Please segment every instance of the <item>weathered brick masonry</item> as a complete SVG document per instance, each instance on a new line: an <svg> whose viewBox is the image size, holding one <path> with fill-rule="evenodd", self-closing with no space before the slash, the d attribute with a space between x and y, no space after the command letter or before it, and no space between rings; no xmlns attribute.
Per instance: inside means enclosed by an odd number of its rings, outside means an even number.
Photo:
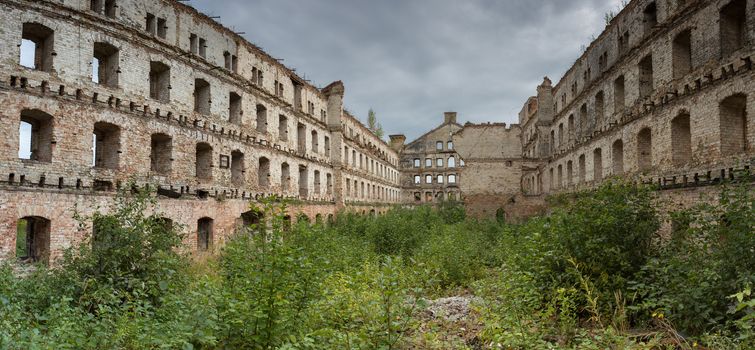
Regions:
<svg viewBox="0 0 755 350"><path fill-rule="evenodd" d="M116 188L130 179L160 187L157 210L168 220L185 228L189 246L201 249L222 241L242 223L258 220L247 213L249 201L272 192L296 200L290 215L295 218L302 214L324 220L342 209L379 213L400 200L398 154L343 109L344 84L336 82L321 90L313 86L249 42L194 9L172 0L85 0L41 1L0 0L0 134L5 135L0 142L0 259L16 256L17 225L22 222L27 226L26 259L46 260L90 234L91 228L80 228L72 217L74 207L86 214L99 207L107 208Z"/></svg>
<svg viewBox="0 0 755 350"><path fill-rule="evenodd" d="M521 136L519 145L513 145L509 134L484 136L479 130L494 129L491 125L468 125L454 136L458 151L467 163L467 173L475 166L474 177L485 185L475 190L462 188L468 208L487 208L488 216L494 208L505 210L506 216L530 215L542 209L542 195L593 187L611 176L621 176L640 182L654 182L665 188L698 188L709 194L717 190L701 188L728 179L752 181L751 167L755 159L755 74L753 70L755 33L755 0L633 0L615 17L554 87L547 76L537 90L537 94L526 101L519 115L519 125L509 126ZM510 154L501 149L490 155L479 152L479 144L498 143L508 149L521 149L521 157L502 157L498 154ZM461 142L471 136L472 143Z"/></svg>
<svg viewBox="0 0 755 350"><path fill-rule="evenodd" d="M260 220L248 211L248 202L272 192L296 200L289 215L324 220L340 211L383 212L392 204L437 203L444 200L462 200L471 215L515 220L543 211L545 195L595 186L613 175L661 185L672 206L686 206L702 197L709 201L722 179L751 180L750 168L755 158L755 70L755 0L633 0L615 17L555 86L547 77L519 112L519 124L457 124L455 112L446 113L442 124L406 145L404 135L393 135L389 146L343 109L344 85L337 81L319 90L243 38L190 7L173 0L66 0L52 1L0 0L0 131L5 137L0 140L0 258L46 260L91 234L91 227L80 227L72 217L74 206L84 214L111 203L115 189L130 179L159 186L157 209L167 222L181 224L188 233L187 244L200 250L221 242L241 224ZM16 234L19 223L26 227L26 236Z"/></svg>

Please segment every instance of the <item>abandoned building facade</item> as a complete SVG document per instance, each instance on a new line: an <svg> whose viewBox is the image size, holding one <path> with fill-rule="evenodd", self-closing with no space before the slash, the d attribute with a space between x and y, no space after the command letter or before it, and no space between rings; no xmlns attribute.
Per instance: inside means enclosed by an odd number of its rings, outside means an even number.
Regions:
<svg viewBox="0 0 755 350"><path fill-rule="evenodd" d="M294 199L290 216L304 215L312 220L325 220L343 209L379 214L400 201L398 154L343 109L344 85L337 82L318 90L264 52L206 16L176 1L128 0L90 0L40 1L2 0L0 6L3 29L0 33L0 120L4 142L0 143L0 233L0 257L46 261L87 236L91 228L81 228L73 218L74 207L86 216L98 207L107 208L117 188L130 181L159 187L157 209L166 221L185 228L188 246L204 250L221 241L239 225L260 221L249 207L249 201L272 193ZM16 235L18 224L27 229L24 235Z"/></svg>
<svg viewBox="0 0 755 350"><path fill-rule="evenodd" d="M522 137L524 163L522 182L522 193L535 195L567 191L593 186L610 176L620 176L668 187L682 187L734 178L740 170L748 170L755 159L755 75L753 71L755 32L755 0L708 0L686 1L662 0L636 0L630 2L607 26L556 85L546 78L537 89L537 95L527 100L519 115Z"/></svg>
<svg viewBox="0 0 755 350"><path fill-rule="evenodd" d="M445 113L443 123L410 143L403 135L392 135L387 144L343 108L344 85L338 81L319 90L241 36L176 0L0 0L0 104L0 131L6 136L0 144L0 258L47 262L92 233L91 223L83 225L73 218L74 209L85 216L110 205L117 189L130 182L158 187L156 214L186 231L186 245L203 251L221 243L241 225L262 221L248 204L270 193L293 199L288 219L328 220L339 212L383 213L392 206L461 201L474 216L525 217L541 211L546 195L592 187L615 175L672 188L693 188L735 177L755 160L755 74L752 69L755 37L755 0L631 0L555 85L547 77L519 112L519 123L458 124L456 112Z"/></svg>
<svg viewBox="0 0 755 350"><path fill-rule="evenodd" d="M445 112L443 123L408 144L404 144L406 139L405 135L390 135L390 144L400 155L401 186L404 190L402 199L403 203L419 204L436 203L444 201L460 201L462 196L459 190L459 186L461 179L461 172L464 167L464 160L459 158L454 146L453 135L463 127L456 122L457 114L454 112Z"/></svg>

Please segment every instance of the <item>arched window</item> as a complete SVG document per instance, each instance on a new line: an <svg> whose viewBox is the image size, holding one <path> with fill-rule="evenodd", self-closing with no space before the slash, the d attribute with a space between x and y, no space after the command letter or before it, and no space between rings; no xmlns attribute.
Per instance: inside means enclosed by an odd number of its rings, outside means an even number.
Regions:
<svg viewBox="0 0 755 350"><path fill-rule="evenodd" d="M747 7L746 0L732 0L726 5L722 7L719 15L720 35L720 41L722 58L730 55L743 47L745 43L747 30L746 19Z"/></svg>
<svg viewBox="0 0 755 350"><path fill-rule="evenodd" d="M748 141L747 136L748 132L747 127L748 126L746 104L747 96L743 94L736 94L723 99L719 105L720 131L720 136L721 152L723 156L742 153L748 149Z"/></svg>
<svg viewBox="0 0 755 350"><path fill-rule="evenodd" d="M449 168L455 168L456 166L455 158L454 156L450 156L447 161L448 167Z"/></svg>
<svg viewBox="0 0 755 350"><path fill-rule="evenodd" d="M671 121L671 136L672 160L675 165L683 165L689 163L692 155L690 121L690 115L684 111Z"/></svg>

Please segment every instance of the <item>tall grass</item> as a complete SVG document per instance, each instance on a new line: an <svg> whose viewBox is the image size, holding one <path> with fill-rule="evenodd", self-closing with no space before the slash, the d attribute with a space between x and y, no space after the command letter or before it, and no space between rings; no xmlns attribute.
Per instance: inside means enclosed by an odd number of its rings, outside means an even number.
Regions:
<svg viewBox="0 0 755 350"><path fill-rule="evenodd" d="M753 193L749 187L724 187L718 205L702 205L670 215L674 229L672 236L660 236L659 228L666 217L660 213L654 191L614 182L590 192L558 198L551 214L516 225L466 219L460 206L396 208L379 217L342 213L332 225L300 223L288 229L284 220L285 203L271 197L249 208L264 213L269 222L238 234L214 255L190 256L182 253L180 229L169 227L158 217L145 215L154 204L149 193L121 193L109 213L83 219L95 222L95 239L69 250L57 269L40 266L32 276L15 277L10 266L0 269L0 349L135 349L168 348L191 349L402 349L427 347L416 335L434 338L435 348L457 348L479 343L492 348L544 349L557 348L637 348L706 346L747 349L755 346L752 286L755 278ZM429 327L424 311L425 300L458 294L475 294L474 312L466 322L477 324L470 345L451 342L449 335L430 336L427 332L451 332L450 328Z"/></svg>

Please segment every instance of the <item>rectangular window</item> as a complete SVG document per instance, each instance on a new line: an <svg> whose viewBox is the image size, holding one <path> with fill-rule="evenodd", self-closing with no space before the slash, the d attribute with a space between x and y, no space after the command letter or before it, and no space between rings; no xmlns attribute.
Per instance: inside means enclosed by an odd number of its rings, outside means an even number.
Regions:
<svg viewBox="0 0 755 350"><path fill-rule="evenodd" d="M436 150L443 150L443 142L441 141L437 141L436 144Z"/></svg>
<svg viewBox="0 0 755 350"><path fill-rule="evenodd" d="M454 148L453 141L448 141L447 144L447 149L449 150L453 150Z"/></svg>
<svg viewBox="0 0 755 350"><path fill-rule="evenodd" d="M165 39L167 35L167 22L165 18L158 18L157 23L157 36L162 39Z"/></svg>
<svg viewBox="0 0 755 350"><path fill-rule="evenodd" d="M438 175L437 178L437 183L442 184L444 183L444 175Z"/></svg>
<svg viewBox="0 0 755 350"><path fill-rule="evenodd" d="M191 35L190 33L190 52L193 54L197 54L198 52L198 39L197 35L192 33Z"/></svg>
<svg viewBox="0 0 755 350"><path fill-rule="evenodd" d="M425 163L425 167L427 168L431 168L432 166L432 159L430 158L426 158Z"/></svg>
<svg viewBox="0 0 755 350"><path fill-rule="evenodd" d="M154 35L156 34L156 18L153 14L149 13L147 13L145 18L146 22L146 30L149 34Z"/></svg>
<svg viewBox="0 0 755 350"><path fill-rule="evenodd" d="M427 175L426 174L425 179L426 184L432 184L433 176L431 175Z"/></svg>
<svg viewBox="0 0 755 350"><path fill-rule="evenodd" d="M199 45L198 50L199 48L199 54L201 57L206 58L206 49L207 45L206 44L206 40L203 38L199 38Z"/></svg>
<svg viewBox="0 0 755 350"><path fill-rule="evenodd" d="M443 167L443 162L444 164L443 158L437 158L436 161L436 167L441 168Z"/></svg>
<svg viewBox="0 0 755 350"><path fill-rule="evenodd" d="M420 168L421 164L420 165L420 160L419 158L415 158L413 162L414 166L414 168Z"/></svg>
<svg viewBox="0 0 755 350"><path fill-rule="evenodd" d="M414 178L414 184L421 184L421 179L420 175L415 175Z"/></svg>
<svg viewBox="0 0 755 350"><path fill-rule="evenodd" d="M456 182L456 175L454 174L450 174L452 175L448 175L448 183L451 184L455 184Z"/></svg>

